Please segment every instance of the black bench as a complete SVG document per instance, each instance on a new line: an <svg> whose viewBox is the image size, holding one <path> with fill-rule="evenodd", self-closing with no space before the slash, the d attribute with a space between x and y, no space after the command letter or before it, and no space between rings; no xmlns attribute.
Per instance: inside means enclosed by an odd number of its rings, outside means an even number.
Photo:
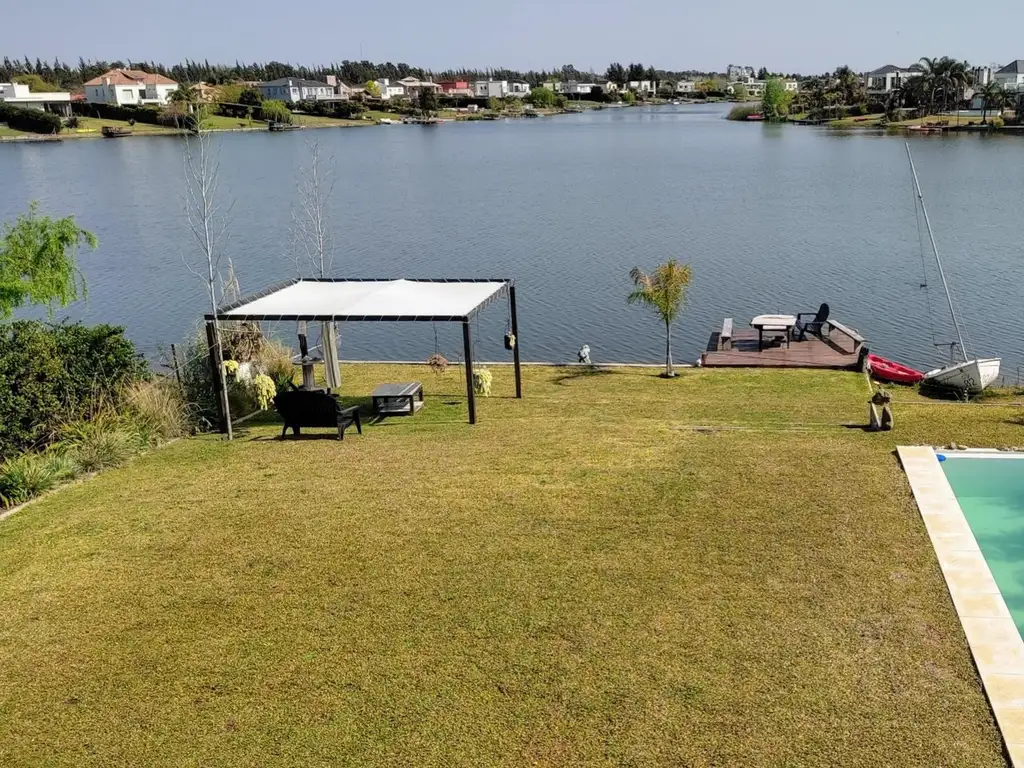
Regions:
<svg viewBox="0 0 1024 768"><path fill-rule="evenodd" d="M336 428L340 440L344 440L344 431L348 426L355 425L357 432L361 434L361 424L359 414L359 406L343 407L337 396L321 391L310 391L297 390L279 393L274 399L275 407L285 423L282 432L282 438L286 436L287 430L291 427L295 436L300 435L301 428L322 427Z"/></svg>

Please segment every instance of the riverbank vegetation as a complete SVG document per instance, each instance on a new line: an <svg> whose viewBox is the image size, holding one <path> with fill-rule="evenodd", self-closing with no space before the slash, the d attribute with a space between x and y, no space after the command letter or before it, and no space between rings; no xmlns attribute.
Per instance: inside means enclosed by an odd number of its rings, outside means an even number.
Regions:
<svg viewBox="0 0 1024 768"><path fill-rule="evenodd" d="M892 452L898 443L996 445L1020 443L1019 410L1002 401L981 408L897 395L897 432L869 434L845 425L862 423L868 392L863 376L843 372L685 369L668 382L652 370L525 367L524 398L479 398L480 424L467 426L461 367L434 374L421 367L350 365L343 368L346 399L365 406L379 382L425 379L426 405L415 417L365 425L362 437L278 441L279 422L244 424L232 444L211 436L182 440L28 507L0 524L0 600L5 612L0 657L0 754L8 764L78 765L101 753L131 765L338 762L437 765L616 761L644 765L936 765L1004 766L1001 742L919 514ZM494 367L493 393L513 392L511 368ZM70 647L75 663L59 663Z"/></svg>

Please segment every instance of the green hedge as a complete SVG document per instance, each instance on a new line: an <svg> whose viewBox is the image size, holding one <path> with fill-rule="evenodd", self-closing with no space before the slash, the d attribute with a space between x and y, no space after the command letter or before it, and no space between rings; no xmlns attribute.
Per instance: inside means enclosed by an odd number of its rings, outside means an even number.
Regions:
<svg viewBox="0 0 1024 768"><path fill-rule="evenodd" d="M16 321L0 328L0 459L49 443L59 425L88 415L102 404L111 402L123 385L149 377L147 365L123 333L124 328L108 325L86 326L78 323L46 324L34 321Z"/></svg>
<svg viewBox="0 0 1024 768"><path fill-rule="evenodd" d="M37 109L18 107L0 102L0 122L6 122L10 128L22 131L44 134L57 134L63 129L61 118L57 115Z"/></svg>
<svg viewBox="0 0 1024 768"><path fill-rule="evenodd" d="M72 110L74 114L105 119L125 121L133 120L138 123L160 125L161 111L160 107L144 106L115 105L98 103L72 102Z"/></svg>

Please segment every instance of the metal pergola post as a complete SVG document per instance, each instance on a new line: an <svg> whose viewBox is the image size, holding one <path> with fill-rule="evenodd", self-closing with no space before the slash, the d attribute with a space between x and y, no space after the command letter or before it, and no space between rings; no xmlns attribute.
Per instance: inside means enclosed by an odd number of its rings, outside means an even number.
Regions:
<svg viewBox="0 0 1024 768"><path fill-rule="evenodd" d="M475 397L473 385L473 372L472 351L471 332L469 319L463 321L463 331L465 370L469 416L469 420L470 424L475 424L476 420Z"/></svg>
<svg viewBox="0 0 1024 768"><path fill-rule="evenodd" d="M522 398L519 334L517 322L516 301L515 289L514 285L509 285L509 302L511 321L511 331L515 340L513 347L514 367L516 398Z"/></svg>

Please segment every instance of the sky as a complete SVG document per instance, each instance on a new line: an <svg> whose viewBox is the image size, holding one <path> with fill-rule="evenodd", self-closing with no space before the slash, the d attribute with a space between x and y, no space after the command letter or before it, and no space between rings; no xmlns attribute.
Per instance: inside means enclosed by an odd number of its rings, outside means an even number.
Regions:
<svg viewBox="0 0 1024 768"><path fill-rule="evenodd" d="M860 72L890 63L906 65L922 57L947 55L977 64L1006 63L1024 55L1020 32L1024 8L1007 0L988 0L982 16L972 15L962 3L938 0L925 4L872 0L844 3L798 0L780 4L754 0L694 4L670 0L649 0L641 5L605 0L525 0L497 3L492 0L391 0L387 5L307 0L295 6L269 0L178 0L172 3L144 0L131 4L131 13L97 12L98 5L77 0L49 0L45 3L19 3L0 26L0 55L51 59L156 60L169 65L189 58L224 63L273 60L314 65L349 59L402 62L428 69L504 67L525 70L575 65L579 69L603 72L609 62L638 62L668 70L723 71L730 62L786 73L820 74L845 63Z"/></svg>

